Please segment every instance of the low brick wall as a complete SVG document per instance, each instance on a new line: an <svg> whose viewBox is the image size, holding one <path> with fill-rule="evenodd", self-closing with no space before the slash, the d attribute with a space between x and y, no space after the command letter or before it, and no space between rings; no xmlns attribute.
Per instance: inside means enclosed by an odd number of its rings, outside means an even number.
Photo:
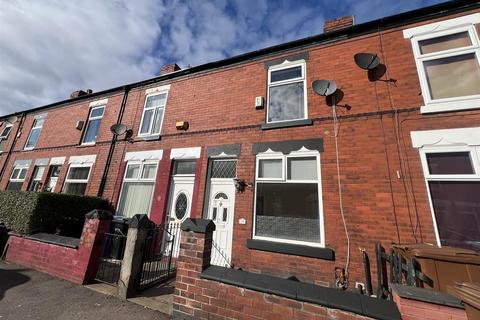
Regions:
<svg viewBox="0 0 480 320"><path fill-rule="evenodd" d="M406 287L402 289L401 286L397 286L392 289L394 303L395 301L400 311L403 320L416 320L420 319L427 320L467 320L467 315L460 301L453 297L448 297L448 294L427 289ZM406 297L405 291L408 291L410 298Z"/></svg>
<svg viewBox="0 0 480 320"><path fill-rule="evenodd" d="M95 276L103 249L104 233L109 229L110 219L101 217L97 215L87 215L78 248L73 248L55 244L47 243L40 241L13 234L9 237L9 246L7 251L6 260L27 267L79 284L91 282Z"/></svg>
<svg viewBox="0 0 480 320"><path fill-rule="evenodd" d="M251 273L240 270L229 269L210 265L210 261L212 246L212 230L215 226L210 220L196 219L187 219L182 225L180 252L177 264L177 273L173 309L173 319L269 319L273 320L308 319L335 319L339 320L368 319L382 319L397 320L401 317L394 303L350 293L346 293L336 289L319 287L311 284L303 284L289 280ZM318 301L319 296L325 302L321 305L309 302Z"/></svg>

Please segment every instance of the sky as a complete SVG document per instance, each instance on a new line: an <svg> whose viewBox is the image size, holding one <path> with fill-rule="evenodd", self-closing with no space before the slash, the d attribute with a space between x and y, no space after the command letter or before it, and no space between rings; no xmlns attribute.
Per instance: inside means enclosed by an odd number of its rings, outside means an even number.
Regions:
<svg viewBox="0 0 480 320"><path fill-rule="evenodd" d="M308 1L292 0L198 0L194 1L164 0L88 0L76 1L54 0L31 1L27 0L0 0L0 116L67 99L72 91L89 88L98 91L156 76L163 64L175 62L181 67L194 66L282 43L322 33L324 21L346 15L354 15L356 24L406 11L439 3L446 0L312 0Z"/></svg>

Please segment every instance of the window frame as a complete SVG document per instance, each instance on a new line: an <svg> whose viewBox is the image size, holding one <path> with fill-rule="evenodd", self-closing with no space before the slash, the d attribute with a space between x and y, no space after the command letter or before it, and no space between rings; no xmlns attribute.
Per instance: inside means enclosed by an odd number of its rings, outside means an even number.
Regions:
<svg viewBox="0 0 480 320"><path fill-rule="evenodd" d="M421 162L428 198L437 245L441 247L442 246L434 208L429 183L431 181L453 181L480 182L480 146L425 146L420 148L419 149ZM430 174L426 155L430 153L454 153L457 152L469 152L470 158L474 172L474 174Z"/></svg>
<svg viewBox="0 0 480 320"><path fill-rule="evenodd" d="M11 182L12 183L22 183L22 185L20 189L21 190L26 179L28 172L29 166L23 165L16 165L18 166L14 166L9 179L6 188L6 190L10 190L8 188ZM25 174L24 178L19 178L23 170L25 170ZM16 178L13 178L14 174L16 170L19 170L17 176L16 174Z"/></svg>
<svg viewBox="0 0 480 320"><path fill-rule="evenodd" d="M87 185L85 190L85 194L82 195L86 195L86 193L88 186L89 179L91 175L92 171L93 163L89 163L81 164L73 163L68 166L68 168L62 188L61 193L65 193L65 190L68 183L84 183ZM68 178L70 172L72 168L78 168L80 167L89 167L89 172L87 178L88 179L80 179L82 180L77 179L73 179L73 180Z"/></svg>
<svg viewBox="0 0 480 320"><path fill-rule="evenodd" d="M85 125L85 129L83 135L81 145L86 146L91 145L95 145L97 141L97 139L94 140L96 141L89 142L85 142L85 138L86 138L90 123L94 120L100 120L100 122L103 118L105 113L105 109L106 105L101 104L103 105L93 106L90 108L88 117L87 121ZM93 117L92 116L93 111L100 108L104 108L101 116L97 116ZM100 126L98 130L100 131ZM97 134L98 136L98 131Z"/></svg>
<svg viewBox="0 0 480 320"><path fill-rule="evenodd" d="M140 124L138 130L138 136L143 137L160 136L162 131L165 115L167 102L169 94L169 89L164 89L152 93L146 94ZM165 101L162 107L154 107L146 108L149 97L150 98L161 94L165 94ZM147 110L155 110L147 133L141 133L142 128L145 115ZM153 127L158 113L157 109L163 108L163 112L162 119L160 124L159 133L152 133Z"/></svg>
<svg viewBox="0 0 480 320"><path fill-rule="evenodd" d="M326 245L324 227L323 200L322 192L321 161L320 152L308 150L304 148L300 150L291 152L290 154L285 155L280 152L273 152L270 150L263 153L259 153L256 157L254 202L252 239L269 241L281 243L294 244L314 247L325 248ZM318 217L320 240L319 242L315 242L268 237L256 235L256 220L258 183L273 183L271 184L284 183L289 184L304 183L317 184L318 188L318 209L319 207ZM305 157L316 157L317 180L287 180L287 167L289 158L302 158ZM258 178L259 165L259 160L264 159L275 159L278 158L282 158L282 171L283 179L276 178L272 179Z"/></svg>
<svg viewBox="0 0 480 320"><path fill-rule="evenodd" d="M118 213L118 208L122 199L124 192L125 182L149 182L153 183L154 190L150 200L152 206L153 202L153 199L155 195L156 180L159 168L159 160L132 160L127 162L125 168L120 193L115 210L117 215ZM147 179L142 177L143 169L144 171L144 166L150 164L155 164L156 166L154 178ZM140 165L139 173L137 178L126 178L127 170L129 165ZM148 215L150 218L151 211L151 206ZM120 216L125 217L125 215L118 215Z"/></svg>
<svg viewBox="0 0 480 320"><path fill-rule="evenodd" d="M285 123L293 121L303 120L308 119L307 91L306 78L306 61L304 60L290 61L286 60L282 63L277 65L270 66L268 69L267 80L267 93L266 122L267 124L278 123ZM298 83L300 82L303 84L304 94L304 117L302 118L274 121L269 121L270 101L270 88L287 84ZM286 80L271 82L271 76L272 72L293 68L298 66L301 66L302 75L303 76Z"/></svg>
<svg viewBox="0 0 480 320"><path fill-rule="evenodd" d="M46 165L35 165L33 169L31 178L29 182L27 190L30 191L34 192L38 192L41 190L29 190L34 186L35 182L40 182L40 184L43 180L43 176L45 175L45 171L47 167ZM35 179L36 171L36 170L40 170L41 166L43 169L43 170L42 174L39 179Z"/></svg>
<svg viewBox="0 0 480 320"><path fill-rule="evenodd" d="M410 29L404 30L404 35L406 38L410 37L413 52L421 89L425 105L421 107L421 113L431 113L480 108L480 94L436 99L432 99L428 84L428 80L424 66L424 62L438 60L443 58L456 57L471 54L475 55L478 64L480 67L480 42L479 37L474 24L480 22L480 15L473 14L473 15L442 21L435 23ZM425 54L421 53L419 41L433 39L463 32L467 32L471 42L471 46L456 48Z"/></svg>
<svg viewBox="0 0 480 320"><path fill-rule="evenodd" d="M46 119L46 117L35 117L31 128L29 134L25 143L24 150L31 150L35 149L36 146L40 137L40 135ZM37 140L36 140L34 145L30 147L28 145L29 140L32 134L33 130L36 130L34 129L39 129L40 132L39 132ZM37 123L41 120L43 121L41 126L38 126Z"/></svg>
<svg viewBox="0 0 480 320"><path fill-rule="evenodd" d="M3 141L4 142L6 147L6 142L7 142L11 132L13 128L13 124L7 123L3 129L0 135L0 147ZM5 132L8 128L9 128L10 128L7 133L6 135ZM4 152L5 151L0 149L0 153Z"/></svg>

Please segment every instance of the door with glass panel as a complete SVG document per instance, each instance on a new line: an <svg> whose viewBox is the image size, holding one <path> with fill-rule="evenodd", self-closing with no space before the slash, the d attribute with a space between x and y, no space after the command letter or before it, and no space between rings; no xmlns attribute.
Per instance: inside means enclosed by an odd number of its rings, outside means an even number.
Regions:
<svg viewBox="0 0 480 320"><path fill-rule="evenodd" d="M40 191L42 183L42 178L45 170L45 166L35 166L31 181L30 182L29 186L28 191Z"/></svg>
<svg viewBox="0 0 480 320"><path fill-rule="evenodd" d="M51 165L50 168L48 175L48 177L46 183L45 192L54 192L62 166L60 165Z"/></svg>
<svg viewBox="0 0 480 320"><path fill-rule="evenodd" d="M152 202L155 185L155 180L158 166L158 162L151 162L146 161L142 162L128 162L125 172L120 198L117 210L117 214L128 218L132 217L136 214L143 214L150 215L151 206Z"/></svg>
<svg viewBox="0 0 480 320"><path fill-rule="evenodd" d="M172 178L170 186L170 191L167 222L171 224L178 225L182 223L186 219L190 217L191 211L196 165L196 160L180 160L178 161L174 161L173 168ZM176 257L178 256L180 242L178 238L180 234L170 235L168 241L172 240L176 241L173 247L173 256ZM180 228L172 227L173 230L177 230Z"/></svg>
<svg viewBox="0 0 480 320"><path fill-rule="evenodd" d="M222 266L230 266L232 250L233 227L234 217L235 192L234 179L236 176L237 161L233 159L216 159L211 161L208 209L208 218L215 222L216 228L213 234L214 247L211 253L211 264Z"/></svg>

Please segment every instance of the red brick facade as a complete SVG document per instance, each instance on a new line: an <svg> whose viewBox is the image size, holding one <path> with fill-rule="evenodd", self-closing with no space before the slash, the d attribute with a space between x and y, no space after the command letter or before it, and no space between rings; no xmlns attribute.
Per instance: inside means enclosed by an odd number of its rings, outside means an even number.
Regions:
<svg viewBox="0 0 480 320"><path fill-rule="evenodd" d="M335 261L247 249L246 241L252 238L254 191L252 187L236 195L232 255L234 265L248 271L271 274L283 277L294 276L303 281L334 286L334 267L345 267L347 254L346 239L340 213L337 179L335 144L333 136L332 109L323 98L314 93L310 84L316 79L334 79L345 96L338 104L351 106L350 110L339 107L339 158L343 190L343 206L351 243L349 272L351 288L356 281L364 282L362 258L359 248L366 248L372 257L376 240L388 247L391 243L436 242L430 206L418 150L412 147L410 131L453 128L476 127L480 121L479 111L463 111L422 115L419 110L423 103L411 42L402 35L404 29L437 21L480 12L476 9L468 12L457 13L411 24L399 26L320 44L310 44L236 63L189 74L178 72L179 76L164 77L132 88L128 93L121 122L134 131L131 141L125 141L121 136L115 146L103 195L117 205L125 167L124 157L127 151L164 150L159 166L150 218L160 224L167 211L172 162L169 156L171 148L202 147L201 156L197 161L192 217L201 217L204 212L208 161L205 152L207 147L228 144L241 144L241 151L238 160L237 177L250 183L255 181L255 157L252 153L253 143L323 138L324 150L320 156L323 213L326 245L335 251ZM32 160L23 188L25 191L32 174L34 161L40 158L67 157L55 191L60 192L66 175L69 157L79 155L97 155L86 193L90 195L97 195L108 156L112 134L109 127L117 122L125 92L121 89L99 96L86 96L53 108L28 113L15 124L7 144L7 150L14 140L16 128L20 125L20 132L0 182L0 189L4 191L16 160ZM267 97L267 70L264 63L298 54L306 54L306 90L309 119L313 119L313 126L262 130L260 126L266 122L266 109L255 109L255 96ZM138 136L147 89L170 84L160 140L147 141ZM87 121L90 102L108 98L96 145L80 146L82 131L75 129L76 121ZM387 71L381 80L396 80L370 82L367 72L355 66L353 56L359 52L372 52L378 54ZM35 150L23 151L35 114L48 113ZM176 121L189 121L188 131L178 131L175 126ZM9 153L5 151L0 156L0 167ZM245 224L237 223L243 217Z"/></svg>

